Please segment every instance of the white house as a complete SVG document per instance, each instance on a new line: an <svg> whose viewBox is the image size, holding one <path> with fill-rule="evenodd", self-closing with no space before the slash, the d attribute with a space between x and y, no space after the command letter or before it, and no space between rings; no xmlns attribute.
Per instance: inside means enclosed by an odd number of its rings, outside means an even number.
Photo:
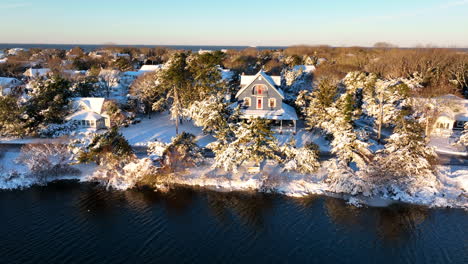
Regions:
<svg viewBox="0 0 468 264"><path fill-rule="evenodd" d="M0 77L0 96L5 96L11 94L15 88L19 87L22 83L21 81L15 78L4 77Z"/></svg>
<svg viewBox="0 0 468 264"><path fill-rule="evenodd" d="M439 106L440 113L434 123L432 134L446 137L451 136L455 132L463 130L465 123L468 122L468 100L461 98L451 94L446 95L435 98Z"/></svg>
<svg viewBox="0 0 468 264"><path fill-rule="evenodd" d="M103 109L105 98L97 97L77 97L72 100L72 109L76 112L66 117L66 120L73 122L77 124L79 128L104 129L110 127L110 119L107 114L103 113Z"/></svg>
<svg viewBox="0 0 468 264"><path fill-rule="evenodd" d="M29 68L29 69L25 71L23 75L26 77L32 78L43 77L47 77L47 75L51 73L51 70L49 68L45 68L37 69Z"/></svg>

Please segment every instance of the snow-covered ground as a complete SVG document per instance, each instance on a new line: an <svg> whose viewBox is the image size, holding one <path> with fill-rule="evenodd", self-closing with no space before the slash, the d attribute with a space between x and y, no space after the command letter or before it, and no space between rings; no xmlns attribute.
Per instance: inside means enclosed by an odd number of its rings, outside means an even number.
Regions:
<svg viewBox="0 0 468 264"><path fill-rule="evenodd" d="M144 117L140 123L121 128L121 132L132 146L146 146L148 142L157 140L166 143L170 143L172 138L176 136L175 125L174 121L170 119L170 115L167 111L162 113L157 113L152 115L151 119ZM299 147L306 143L313 142L319 146L322 152L330 152L330 147L323 135L311 132L299 127L296 135L289 133L275 134L280 144L284 144L293 136L296 142ZM201 127L196 127L192 121L183 121L183 123L179 125L179 132L187 132L195 135L199 146L204 147L216 139L211 135L203 134Z"/></svg>
<svg viewBox="0 0 468 264"><path fill-rule="evenodd" d="M170 120L170 116L168 112L164 112L162 113L157 113L152 115L151 119L144 117L140 123L121 128L121 132L132 146L146 146L148 142L157 140L166 143L170 143L172 138L176 136L175 125L174 121ZM187 132L195 135L199 145L203 147L216 139L210 135L204 135L201 128L194 126L191 121L183 121L183 123L179 125L179 132Z"/></svg>
<svg viewBox="0 0 468 264"><path fill-rule="evenodd" d="M468 153L465 148L459 145L455 144L456 143L454 139L453 138L441 137L431 136L429 145L434 147L437 152L443 154L447 154L461 156L468 156Z"/></svg>

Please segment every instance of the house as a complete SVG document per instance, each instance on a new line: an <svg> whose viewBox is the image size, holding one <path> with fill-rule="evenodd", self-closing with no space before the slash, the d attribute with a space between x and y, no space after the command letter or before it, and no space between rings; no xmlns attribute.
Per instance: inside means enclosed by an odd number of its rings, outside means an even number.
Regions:
<svg viewBox="0 0 468 264"><path fill-rule="evenodd" d="M273 120L273 130L281 132L286 131L296 132L296 122L298 119L295 109L283 102L284 94L280 87L281 83L281 76L269 76L261 69L256 75L241 75L241 88L235 97L237 101L233 106L235 107L239 104L241 111L241 118L246 119L253 117L254 118L261 118Z"/></svg>
<svg viewBox="0 0 468 264"><path fill-rule="evenodd" d="M468 100L461 98L451 94L446 95L435 98L435 100L439 106L440 113L436 119L433 126L432 134L440 136L449 137L455 132L456 133L463 130L466 122L468 122Z"/></svg>
<svg viewBox="0 0 468 264"><path fill-rule="evenodd" d="M315 72L316 68L314 65L297 65L293 67L293 70L298 72L301 71L306 73L310 73L308 74Z"/></svg>
<svg viewBox="0 0 468 264"><path fill-rule="evenodd" d="M25 71L23 75L26 77L33 78L43 77L47 77L51 72L52 71L48 68L44 68L38 69L29 68L29 69Z"/></svg>
<svg viewBox="0 0 468 264"><path fill-rule="evenodd" d="M5 96L10 94L18 87L23 83L19 80L15 78L4 77L0 77L0 96Z"/></svg>
<svg viewBox="0 0 468 264"><path fill-rule="evenodd" d="M110 127L110 119L107 114L103 113L103 109L105 98L99 97L77 97L72 100L71 105L72 109L76 112L66 117L66 121L74 122L80 128L103 129Z"/></svg>

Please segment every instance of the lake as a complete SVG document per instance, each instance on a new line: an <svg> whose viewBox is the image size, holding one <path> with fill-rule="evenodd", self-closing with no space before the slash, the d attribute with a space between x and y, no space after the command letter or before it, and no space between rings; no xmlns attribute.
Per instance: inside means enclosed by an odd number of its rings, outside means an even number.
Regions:
<svg viewBox="0 0 468 264"><path fill-rule="evenodd" d="M95 184L82 184L71 181L62 181L23 190L0 191L1 224L0 229L0 263L169 263L359 263L468 263L467 239L468 223L468 213L460 209L432 209L418 206L398 204L383 208L358 208L347 205L343 200L320 196L298 199L275 195L252 193L224 193L180 188L167 194L156 193L150 190L108 191Z"/></svg>

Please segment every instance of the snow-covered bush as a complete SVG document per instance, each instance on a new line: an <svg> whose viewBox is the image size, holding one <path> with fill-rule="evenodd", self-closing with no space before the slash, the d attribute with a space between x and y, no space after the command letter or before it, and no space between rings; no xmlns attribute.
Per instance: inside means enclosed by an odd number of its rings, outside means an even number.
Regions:
<svg viewBox="0 0 468 264"><path fill-rule="evenodd" d="M313 143L304 144L306 145L297 149L295 142L292 141L287 144L281 147L281 152L285 155L284 166L284 170L289 171L296 171L302 173L312 173L316 171L320 166L318 159L318 146Z"/></svg>
<svg viewBox="0 0 468 264"><path fill-rule="evenodd" d="M67 173L77 173L78 171L70 166L72 155L69 151L67 145L56 143L50 144L31 144L25 145L21 150L21 154L16 161L27 166L31 174L37 177L41 181L45 182L51 176L56 176Z"/></svg>
<svg viewBox="0 0 468 264"><path fill-rule="evenodd" d="M148 148L147 152L150 159L154 161L158 161L162 159L165 152L168 146L169 145L165 143L160 141L154 141L152 142L148 142Z"/></svg>
<svg viewBox="0 0 468 264"><path fill-rule="evenodd" d="M200 147L196 143L195 137L193 134L182 132L182 133L173 138L170 144L168 144L163 154L163 169L167 172L173 172L183 170L187 168L196 166L200 164L203 160Z"/></svg>
<svg viewBox="0 0 468 264"><path fill-rule="evenodd" d="M39 130L39 135L43 137L55 138L58 137L69 135L74 131L76 130L77 126L78 125L73 122L65 122L67 123L59 124L50 124L43 128Z"/></svg>
<svg viewBox="0 0 468 264"><path fill-rule="evenodd" d="M144 177L150 177L156 174L156 169L154 166L152 161L148 158L140 159L120 160L120 161L109 159L109 162L99 167L92 175L88 176L85 180L98 182L105 186L108 189L113 188L119 190L124 190L135 187Z"/></svg>

